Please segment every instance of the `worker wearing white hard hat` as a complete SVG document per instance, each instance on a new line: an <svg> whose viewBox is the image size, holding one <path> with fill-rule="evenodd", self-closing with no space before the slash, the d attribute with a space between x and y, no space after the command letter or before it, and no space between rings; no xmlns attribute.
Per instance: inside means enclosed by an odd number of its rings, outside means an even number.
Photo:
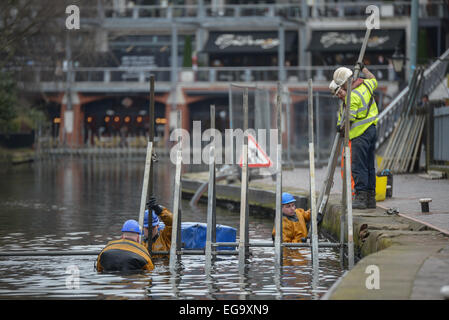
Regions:
<svg viewBox="0 0 449 320"><path fill-rule="evenodd" d="M359 78L352 81L351 102L349 113L350 117L350 127L349 134L351 155L352 181L352 188L355 193L355 197L353 201L353 208L357 209L376 208L375 193L375 174L374 157L375 145L377 137L376 126L378 119L378 110L377 105L374 99L374 91L377 87L377 81L373 74L362 64L359 69L366 75L366 79ZM348 80L353 76L353 72L348 68L344 67L340 67L335 70L329 89L335 95L343 102L338 115L337 130L342 130L343 126L341 122L343 113L343 108L347 102L347 88Z"/></svg>

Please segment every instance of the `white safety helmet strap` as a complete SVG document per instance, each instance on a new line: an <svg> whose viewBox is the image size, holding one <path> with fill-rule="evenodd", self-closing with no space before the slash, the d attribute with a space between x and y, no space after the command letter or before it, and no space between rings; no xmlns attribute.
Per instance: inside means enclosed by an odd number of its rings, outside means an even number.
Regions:
<svg viewBox="0 0 449 320"><path fill-rule="evenodd" d="M329 88L331 91L333 95L337 95L338 91L340 90L340 86L338 86L334 80L332 80L329 86Z"/></svg>

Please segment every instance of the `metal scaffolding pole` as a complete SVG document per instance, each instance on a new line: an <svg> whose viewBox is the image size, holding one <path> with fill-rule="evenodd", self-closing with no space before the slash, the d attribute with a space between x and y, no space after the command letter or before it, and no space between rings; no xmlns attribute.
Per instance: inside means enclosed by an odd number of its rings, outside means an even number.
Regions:
<svg viewBox="0 0 449 320"><path fill-rule="evenodd" d="M154 146L154 128L155 120L154 116L155 112L154 113L155 103L154 97L155 87L155 76L151 74L150 79L150 94L149 117L149 140ZM150 164L149 173L149 178L147 194L147 199L153 195L154 168ZM152 249L152 237L148 235L148 250L151 255ZM154 153L154 148L152 148L151 157L150 161L151 163Z"/></svg>
<svg viewBox="0 0 449 320"><path fill-rule="evenodd" d="M282 212L281 204L282 196L282 134L281 125L282 105L282 101L281 94L282 96L281 85L278 81L277 90L277 96L276 105L277 111L277 128L278 138L276 158L276 202L275 225L275 262L277 266L282 266L282 252Z"/></svg>
<svg viewBox="0 0 449 320"><path fill-rule="evenodd" d="M153 143L150 141L148 141L147 148L145 167L144 172L143 185L142 190L140 207L139 214L139 225L143 231L144 215L145 209L147 196L148 184L150 176L152 157L152 151Z"/></svg>
<svg viewBox="0 0 449 320"><path fill-rule="evenodd" d="M248 199L248 136L247 132L248 128L248 90L247 86L244 90L243 101L243 116L244 120L243 123L244 139L242 147L242 166L241 189L240 218L240 225L239 248L239 270L244 272L245 263L249 252L248 245L249 238L248 225L249 212Z"/></svg>
<svg viewBox="0 0 449 320"><path fill-rule="evenodd" d="M314 120L313 107L313 88L312 79L308 79L308 106L309 126L308 130L309 142L309 157L310 175L309 173L310 181L310 198L311 202L310 206L312 222L312 235L311 239L312 243L312 256L313 270L314 274L319 272L318 245L317 218L316 204L315 181L315 170L314 147L314 128L313 124Z"/></svg>
<svg viewBox="0 0 449 320"><path fill-rule="evenodd" d="M175 183L174 186L173 213L172 233L171 240L170 254L169 267L171 272L176 272L176 265L180 258L181 244L181 180L182 158L182 144L183 142L181 136L178 139L178 147L176 159ZM178 112L178 128L182 127L181 126L182 120L182 112L180 109Z"/></svg>
<svg viewBox="0 0 449 320"><path fill-rule="evenodd" d="M345 187L344 192L345 197L344 202L346 206L347 219L348 237L347 241L348 245L348 269L351 270L354 265L354 254L353 231L352 206L352 197L351 174L351 160L349 144L349 132L350 128L349 117L349 113L351 100L352 82L352 78L349 78L348 82L347 101L347 105L345 109L345 127L344 148L345 160L344 183Z"/></svg>
<svg viewBox="0 0 449 320"><path fill-rule="evenodd" d="M212 265L213 254L213 245L216 241L216 187L215 182L216 178L215 167L215 136L213 136L209 156L209 171L208 194L207 219L207 231L206 236L205 255L205 267L206 273L210 273ZM211 129L215 129L215 105L211 105L210 108L211 125Z"/></svg>

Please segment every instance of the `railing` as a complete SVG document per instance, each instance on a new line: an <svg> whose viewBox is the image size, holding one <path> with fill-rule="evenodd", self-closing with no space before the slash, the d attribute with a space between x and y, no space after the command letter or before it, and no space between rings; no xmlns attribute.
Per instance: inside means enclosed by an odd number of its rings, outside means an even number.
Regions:
<svg viewBox="0 0 449 320"><path fill-rule="evenodd" d="M103 9L105 18L130 18L134 19L147 18L158 18L167 19L176 18L225 17L229 18L252 17L283 17L291 19L304 17L302 16L303 5L297 4L253 4L231 5L200 5L196 4L182 5L158 5L140 6L130 5L123 7L106 7ZM390 1L386 2L382 1L370 2L366 1L327 3L319 3L316 1L314 5L306 7L305 16L316 18L328 17L339 18L367 18L366 8L370 5L375 5L379 7L382 18L388 17L410 16L411 12L411 1ZM432 1L430 4L419 4L419 17L437 17L441 18L448 17L448 4L444 1Z"/></svg>
<svg viewBox="0 0 449 320"><path fill-rule="evenodd" d="M305 81L311 77L316 81L329 81L332 77L334 71L336 67L332 66L287 67L280 69L279 67L267 66L259 67L198 67L195 71L191 68L178 68L178 82L243 82L278 81L280 72L285 73L285 78L286 82ZM151 74L155 75L155 80L159 82L171 82L171 67L156 67L126 68L122 67L110 68L94 68L81 67L72 69L72 82L93 82L97 83L130 82L142 83L147 82ZM31 69L20 72L22 82L60 82L62 83L66 81L66 74L64 73L57 75L54 69ZM380 80L395 81L396 75L393 69L387 65L374 65L369 67L370 71Z"/></svg>
<svg viewBox="0 0 449 320"><path fill-rule="evenodd" d="M393 130L396 122L399 118L406 103L409 89L407 85L398 95L379 115L379 118L377 126L378 136L378 140L376 145L376 149L387 139ZM428 68L424 71L424 80L422 90L422 95L429 95L443 79L447 69L449 61L449 48L445 53ZM422 97L418 97L419 100Z"/></svg>

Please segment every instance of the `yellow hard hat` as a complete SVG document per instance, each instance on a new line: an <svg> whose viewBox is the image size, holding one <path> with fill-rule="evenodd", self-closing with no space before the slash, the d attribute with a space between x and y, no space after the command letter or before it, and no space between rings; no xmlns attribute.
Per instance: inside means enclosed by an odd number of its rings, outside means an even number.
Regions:
<svg viewBox="0 0 449 320"><path fill-rule="evenodd" d="M345 67L338 67L340 68L336 69L333 75L333 79L338 86L342 86L352 75L353 74L351 70L349 68Z"/></svg>

